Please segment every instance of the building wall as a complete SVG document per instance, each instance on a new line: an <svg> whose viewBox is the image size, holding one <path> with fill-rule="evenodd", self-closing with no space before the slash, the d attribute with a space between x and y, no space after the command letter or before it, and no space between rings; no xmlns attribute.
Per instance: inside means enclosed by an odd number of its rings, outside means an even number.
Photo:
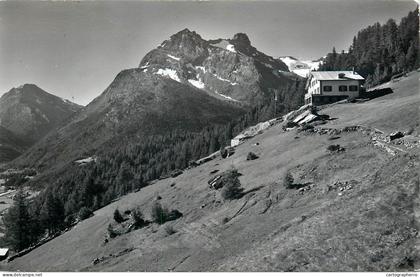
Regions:
<svg viewBox="0 0 420 277"><path fill-rule="evenodd" d="M308 104L312 102L312 95L317 96L342 96L344 95L349 97L347 98L355 98L359 97L360 93L360 81L356 80L341 79L339 80L324 81L314 80L310 80L310 83L308 85L308 91L305 95L305 104ZM349 91L349 85L354 85L358 87L358 91ZM346 85L347 87L347 91L339 91L339 86ZM333 87L331 91L325 91L323 86L329 86Z"/></svg>
<svg viewBox="0 0 420 277"><path fill-rule="evenodd" d="M360 85L359 81L355 80L335 80L333 81L321 81L321 86L322 95L336 96L337 95L348 95L350 99L351 98L355 98L359 96ZM354 85L358 87L358 90L353 92L354 91L349 91L349 87L350 85ZM343 85L347 86L347 91L339 91L339 85ZM324 86L330 86L332 87L332 91L328 92L324 91Z"/></svg>
<svg viewBox="0 0 420 277"><path fill-rule="evenodd" d="M310 99L312 95L319 95L321 92L320 81L318 80L309 79L310 82L308 86L308 91L305 95L305 103Z"/></svg>
<svg viewBox="0 0 420 277"><path fill-rule="evenodd" d="M308 89L308 94L320 94L321 92L320 81L318 80L311 80L311 84L310 82Z"/></svg>

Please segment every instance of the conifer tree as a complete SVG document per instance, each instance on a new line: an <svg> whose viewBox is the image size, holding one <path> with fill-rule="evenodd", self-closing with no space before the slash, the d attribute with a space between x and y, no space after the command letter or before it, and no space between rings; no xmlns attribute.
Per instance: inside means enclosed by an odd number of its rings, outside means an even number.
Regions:
<svg viewBox="0 0 420 277"><path fill-rule="evenodd" d="M65 216L64 215L64 207L58 198L54 196L52 192L48 192L40 213L41 221L50 234L52 234L61 229L64 223Z"/></svg>
<svg viewBox="0 0 420 277"><path fill-rule="evenodd" d="M19 190L15 196L13 206L9 208L7 212L4 217L4 221L6 229L5 234L6 240L15 251L19 251L24 249L28 247L32 242L33 238L31 232L31 227L32 221L29 214L28 209L28 204L26 200L22 190Z"/></svg>

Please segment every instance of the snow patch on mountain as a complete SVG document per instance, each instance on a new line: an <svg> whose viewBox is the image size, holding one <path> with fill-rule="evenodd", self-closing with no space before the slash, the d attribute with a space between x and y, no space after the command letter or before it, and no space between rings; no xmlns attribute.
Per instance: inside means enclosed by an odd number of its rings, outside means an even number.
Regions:
<svg viewBox="0 0 420 277"><path fill-rule="evenodd" d="M234 82L229 81L231 80L225 79L215 74L213 74L217 79L222 81L230 83L232 85L238 85L236 84L238 83Z"/></svg>
<svg viewBox="0 0 420 277"><path fill-rule="evenodd" d="M147 61L145 65L141 66L140 69L143 69L149 67L149 61Z"/></svg>
<svg viewBox="0 0 420 277"><path fill-rule="evenodd" d="M286 64L289 70L290 71L302 77L307 77L312 70L318 70L319 66L324 62L321 60L316 61L306 60L300 60L293 57L287 56L285 57L281 57L279 58L282 62Z"/></svg>
<svg viewBox="0 0 420 277"><path fill-rule="evenodd" d="M297 62L297 60L291 57L287 56L285 57L281 57L279 58L282 62L286 64L290 71L291 66Z"/></svg>
<svg viewBox="0 0 420 277"><path fill-rule="evenodd" d="M168 77L178 82L182 82L181 81L178 76L176 70L171 69L167 68L163 69L159 69L155 74L157 74L163 76Z"/></svg>
<svg viewBox="0 0 420 277"><path fill-rule="evenodd" d="M235 48L234 45L230 44L229 43L226 47L227 50L234 53L237 53Z"/></svg>
<svg viewBox="0 0 420 277"><path fill-rule="evenodd" d="M180 58L173 56L169 54L167 54L167 56L175 60L180 61Z"/></svg>
<svg viewBox="0 0 420 277"><path fill-rule="evenodd" d="M188 82L194 86L200 89L204 89L205 85L201 80L188 79Z"/></svg>
<svg viewBox="0 0 420 277"><path fill-rule="evenodd" d="M205 67L201 66L196 66L195 68L204 72L205 74L206 72L206 71Z"/></svg>
<svg viewBox="0 0 420 277"><path fill-rule="evenodd" d="M299 69L289 70L292 72L302 77L306 77L304 78L308 77L309 74L311 70L307 68L305 69Z"/></svg>
<svg viewBox="0 0 420 277"><path fill-rule="evenodd" d="M216 90L215 92L216 94L221 96L227 99L232 101L239 102L239 101L231 97L220 93Z"/></svg>
<svg viewBox="0 0 420 277"><path fill-rule="evenodd" d="M302 61L307 64L308 64L311 69L314 70L318 70L321 64L322 66L323 62L324 61L320 60L318 61Z"/></svg>
<svg viewBox="0 0 420 277"><path fill-rule="evenodd" d="M140 68L143 72L147 72L149 70L147 69L149 66L149 62L146 63L146 64L140 67Z"/></svg>
<svg viewBox="0 0 420 277"><path fill-rule="evenodd" d="M59 97L62 102L69 104L73 104L74 103L66 99ZM40 104L41 104L41 101L38 99L36 99L36 102Z"/></svg>
<svg viewBox="0 0 420 277"><path fill-rule="evenodd" d="M227 40L223 39L216 43L212 43L211 45L216 47L230 51L230 52L237 53L235 47Z"/></svg>

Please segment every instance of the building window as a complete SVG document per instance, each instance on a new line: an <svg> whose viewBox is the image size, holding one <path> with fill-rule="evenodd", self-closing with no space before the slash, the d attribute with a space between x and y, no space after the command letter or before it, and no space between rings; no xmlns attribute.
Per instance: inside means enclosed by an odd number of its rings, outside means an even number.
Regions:
<svg viewBox="0 0 420 277"><path fill-rule="evenodd" d="M347 90L347 86L343 85L340 85L339 87L339 91L342 92L348 91Z"/></svg>
<svg viewBox="0 0 420 277"><path fill-rule="evenodd" d="M357 91L358 91L358 86L356 85L350 85L349 87L349 91L354 91L352 92Z"/></svg>
<svg viewBox="0 0 420 277"><path fill-rule="evenodd" d="M332 86L323 86L323 91L327 92L331 92L332 90Z"/></svg>

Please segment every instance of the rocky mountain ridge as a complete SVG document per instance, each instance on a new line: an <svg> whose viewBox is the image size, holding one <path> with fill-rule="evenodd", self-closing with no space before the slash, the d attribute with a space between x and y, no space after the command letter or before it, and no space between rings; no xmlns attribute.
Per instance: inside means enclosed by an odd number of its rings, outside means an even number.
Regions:
<svg viewBox="0 0 420 277"><path fill-rule="evenodd" d="M11 89L0 98L0 125L2 128L2 138L8 137L8 140L0 141L3 147L7 143L9 148L15 140L17 144L13 147L17 154L43 137L51 130L61 125L67 119L79 111L83 107L51 94L45 91L33 84L26 84L19 87ZM16 154L4 159L2 157L0 160L10 160L11 157L16 157ZM14 139L9 138L14 137Z"/></svg>
<svg viewBox="0 0 420 277"><path fill-rule="evenodd" d="M270 97L282 87L296 79L287 74L287 66L281 61L273 58L257 50L251 43L247 35L243 33L235 34L232 39L225 39L205 40L196 32L185 29L170 37L155 49L149 52L141 61L139 67L144 72L150 74L156 74L168 77L178 82L189 84L207 92L211 95L223 99L237 102L247 105L251 105Z"/></svg>

